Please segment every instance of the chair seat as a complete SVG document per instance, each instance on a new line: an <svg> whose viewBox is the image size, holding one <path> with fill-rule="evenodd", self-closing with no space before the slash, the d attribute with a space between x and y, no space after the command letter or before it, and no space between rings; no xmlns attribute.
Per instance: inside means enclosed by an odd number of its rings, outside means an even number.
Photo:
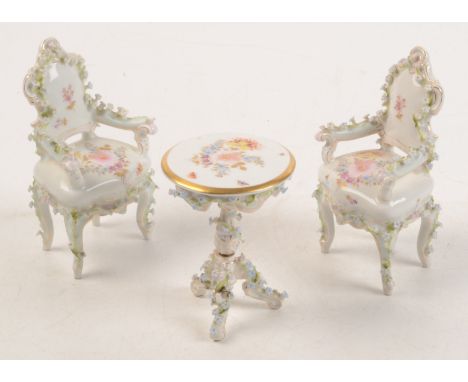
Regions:
<svg viewBox="0 0 468 382"><path fill-rule="evenodd" d="M69 145L73 157L78 161L84 180L85 187L79 190L71 186L70 177L61 164L49 159L42 159L36 165L34 172L34 178L44 188L61 204L67 207L78 208L86 208L90 206L111 204L126 197L128 190L140 182L147 173L150 167L150 162L147 156L141 154L136 147L116 140L97 137L89 140L81 140Z"/></svg>
<svg viewBox="0 0 468 382"><path fill-rule="evenodd" d="M430 197L433 187L433 182L428 172L421 168L414 171L396 180L389 203L380 203L377 198L383 179L389 174L388 165L402 157L397 154L382 150L370 150L351 153L338 157L321 167L319 174L320 183L325 187L333 205L339 206L348 213L364 214L376 223L401 220L409 215Z"/></svg>

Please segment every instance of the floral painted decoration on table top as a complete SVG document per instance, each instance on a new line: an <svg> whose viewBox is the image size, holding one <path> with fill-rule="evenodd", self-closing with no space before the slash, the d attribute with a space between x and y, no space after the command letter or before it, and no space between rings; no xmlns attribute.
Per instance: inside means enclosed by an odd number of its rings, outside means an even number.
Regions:
<svg viewBox="0 0 468 382"><path fill-rule="evenodd" d="M223 177L230 174L233 169L238 169L242 171L248 171L249 166L257 166L264 167L264 162L260 155L254 155L255 152L259 151L262 147L260 143L253 139L243 138L235 138L233 139L220 139L213 143L202 147L199 153L195 154L192 158L192 162L196 164L212 170L217 177Z"/></svg>

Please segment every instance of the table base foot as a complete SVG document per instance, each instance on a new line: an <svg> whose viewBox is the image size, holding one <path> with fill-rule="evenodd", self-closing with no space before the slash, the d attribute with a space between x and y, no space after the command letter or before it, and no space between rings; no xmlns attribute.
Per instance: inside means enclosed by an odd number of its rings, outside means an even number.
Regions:
<svg viewBox="0 0 468 382"><path fill-rule="evenodd" d="M202 267L202 271L200 275L194 275L191 285L192 293L199 298L205 295L210 291L212 304L215 308L212 313L214 317L210 330L210 336L213 340L218 341L223 340L225 336L225 325L233 296L232 290L235 284L239 280L245 280L242 285L245 294L250 297L264 301L272 309L278 309L282 306L282 302L287 296L287 292L280 292L267 286L266 281L256 269L252 262L245 258L243 254L236 256L233 255L229 256L222 255L215 251L210 258Z"/></svg>

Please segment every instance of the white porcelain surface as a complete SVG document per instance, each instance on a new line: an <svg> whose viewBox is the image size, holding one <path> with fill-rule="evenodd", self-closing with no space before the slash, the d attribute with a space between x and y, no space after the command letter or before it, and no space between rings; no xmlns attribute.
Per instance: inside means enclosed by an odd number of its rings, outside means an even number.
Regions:
<svg viewBox="0 0 468 382"><path fill-rule="evenodd" d="M288 150L280 144L270 140L243 134L231 134L227 133L202 136L180 142L171 149L167 157L167 165L173 173L185 181L208 188L224 188L241 189L247 187L255 187L270 182L286 171L293 160Z"/></svg>
<svg viewBox="0 0 468 382"><path fill-rule="evenodd" d="M125 109L120 107L114 110L113 105L103 103L99 95L92 96L87 92L92 86L88 81L83 57L64 51L56 39L50 38L43 42L39 50L35 66L31 68L24 81L24 94L39 114L33 125L34 131L29 138L35 142L40 159L35 167L33 184L30 188L33 199L32 204L40 223L44 249L50 249L53 241L53 226L49 207L63 215L72 253L74 257L73 269L75 278L81 278L84 257L83 238L83 227L91 220L98 226L102 215L125 212L129 203L138 201L137 222L144 237L148 238L152 225L153 192L156 187L151 178L152 172L148 155L148 134L156 132L152 119L145 117L129 118ZM134 132L135 145L96 136L94 130L99 123ZM67 144L67 138L82 133L81 140Z"/></svg>
<svg viewBox="0 0 468 382"><path fill-rule="evenodd" d="M91 111L85 103L84 96L86 88L79 74L78 68L69 64L55 63L50 63L44 72L43 86L45 90L44 95L46 101L49 105L53 105L54 113L53 117L48 120L46 126L42 127L47 131L47 135L60 139L64 139L80 131L92 131L95 125ZM76 57L77 63L80 58Z"/></svg>
<svg viewBox="0 0 468 382"><path fill-rule="evenodd" d="M408 216L416 206L420 207L432 193L433 181L428 172L419 168L397 179L389 200L385 203L379 202L379 195L382 180L389 174L385 166L393 161L398 160L401 156L393 152L381 150L370 150L346 154L338 157L321 167L319 171L319 181L333 197L333 203L337 206L343 207L350 213L360 214L361 211L365 211L368 221L377 224L384 225L390 221L398 220L402 216Z"/></svg>
<svg viewBox="0 0 468 382"><path fill-rule="evenodd" d="M42 185L47 185L47 189L51 196L59 203L68 208L85 209L91 206L118 203L126 197L128 188L144 180L151 168L149 159L139 153L136 147L125 143L110 139L96 137L92 139L82 140L70 145L76 158L79 162L83 177L83 187L77 188L73 186L68 172L56 161L46 158L41 159L36 165L34 171L34 179Z"/></svg>
<svg viewBox="0 0 468 382"><path fill-rule="evenodd" d="M169 192L173 195L182 198L195 210L206 211L213 202L220 207L220 216L210 219L210 223L216 224L214 244L215 249L201 268L201 273L193 276L191 289L195 296L201 297L210 292L211 298L213 319L210 329L210 338L215 341L224 340L226 333L226 322L233 297L233 288L237 281L244 280L242 286L244 292L247 296L264 301L272 309L279 309L288 294L271 288L250 260L237 251L242 241L240 225L241 212L253 212L259 209L270 196L276 196L286 191L284 184L294 170L295 160L288 150L279 144L267 139L235 134L218 134L189 139L174 146L162 159L162 167L168 178L176 184L176 189ZM258 190L246 189L249 187L258 187ZM268 183L268 187L259 187Z"/></svg>
<svg viewBox="0 0 468 382"><path fill-rule="evenodd" d="M393 23L186 23L90 24L73 23L1 23L0 39L6 51L3 63L4 76L0 90L2 127L0 131L1 172L5 180L0 208L0 297L4 314L0 315L0 359L447 359L468 359L468 332L466 328L468 285L468 227L466 223L468 176L466 171L467 113L465 109L468 24ZM60 214L53 217L56 228L52 252L42 252L34 210L28 208L29 195L25 193L34 163L34 144L25 140L34 111L17 90L26 67L32 63L39 39L56 33L65 48L86 54L90 79L107 100L127 104L132 112L155 113L162 133L151 138L149 153L158 185L154 241L141 242L130 205L129 214L101 217L101 227L86 226L84 234L87 253L83 280L72 281L69 270L70 256ZM432 67L447 92L447 102L432 122L440 160L433 164L434 196L442 205L442 226L435 241L432 269L421 268L414 251L419 221L402 231L395 249L393 271L397 286L391 299L381 296L378 254L370 234L347 225L338 227L330 255L319 255L317 205L309 198L319 169L321 144L311 138L320 122L342 122L354 112L375 111L387 67L409 51L411 40L430 49ZM195 299L187 286L211 248L213 226L207 225L207 218L218 213L214 204L207 213L195 213L183 202L166 193L170 186L158 164L165 149L189 136L234 130L238 127L284 144L297 158L298 166L285 195L268 200L256 214L243 216L241 223L246 243L245 252L275 287L287 290L290 296L279 311L269 311L261 302L245 298L239 284L234 289L235 297L227 323L228 335L225 343L214 344L206 337L211 319L208 299ZM336 154L373 148L376 136L339 146ZM102 127L101 135L131 142L132 134ZM392 378L393 366L373 372L376 378ZM412 368L417 379L433 373L429 367ZM79 378L80 367L69 370L68 378ZM396 13L407 11L388 4ZM458 373L454 366L444 377Z"/></svg>
<svg viewBox="0 0 468 382"><path fill-rule="evenodd" d="M394 283L391 271L393 250L399 231L417 219L422 219L417 245L418 253L422 266L428 267L430 263L431 243L438 225L439 208L432 196L433 183L429 173L436 158L435 147L436 136L432 133L430 122L433 115L437 114L442 105L443 95L442 89L431 73L428 56L424 49L417 47L412 49L408 57L391 67L383 88L383 109L377 112L375 116L365 116L363 121L358 123L353 117L350 122L337 125L331 123L322 127L317 136L318 140L326 142L322 152L324 163L319 172L319 186L314 195L318 200L322 231L320 242L323 253L329 252L334 236L334 214L338 224L349 223L355 227L364 229L374 236L380 255L382 284L384 295L392 294ZM380 149L356 152L333 158L337 143L367 136L372 134L379 134ZM402 150L404 155L398 154L395 148Z"/></svg>

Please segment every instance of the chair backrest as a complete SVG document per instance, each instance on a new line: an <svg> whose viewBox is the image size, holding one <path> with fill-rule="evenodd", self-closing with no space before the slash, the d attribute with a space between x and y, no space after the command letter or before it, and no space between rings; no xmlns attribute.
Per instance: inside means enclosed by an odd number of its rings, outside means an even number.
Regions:
<svg viewBox="0 0 468 382"><path fill-rule="evenodd" d="M24 82L24 92L29 101L37 108L38 118L33 124L37 133L45 135L58 142L62 141L75 134L92 131L95 126L92 115L87 106L86 99L87 95L86 91L90 84L84 84L87 76L83 58L78 55L65 52L56 39L50 38L44 41L40 47L35 66L28 73Z"/></svg>
<svg viewBox="0 0 468 382"><path fill-rule="evenodd" d="M442 89L432 75L428 56L423 48L417 47L412 49L407 59L403 59L397 64L391 67L390 72L386 79L386 83L383 87L384 93L383 102L386 117L384 130L383 143L397 147L405 152L425 146L432 152L435 138L431 131L429 119L441 109L443 98L443 93Z"/></svg>

